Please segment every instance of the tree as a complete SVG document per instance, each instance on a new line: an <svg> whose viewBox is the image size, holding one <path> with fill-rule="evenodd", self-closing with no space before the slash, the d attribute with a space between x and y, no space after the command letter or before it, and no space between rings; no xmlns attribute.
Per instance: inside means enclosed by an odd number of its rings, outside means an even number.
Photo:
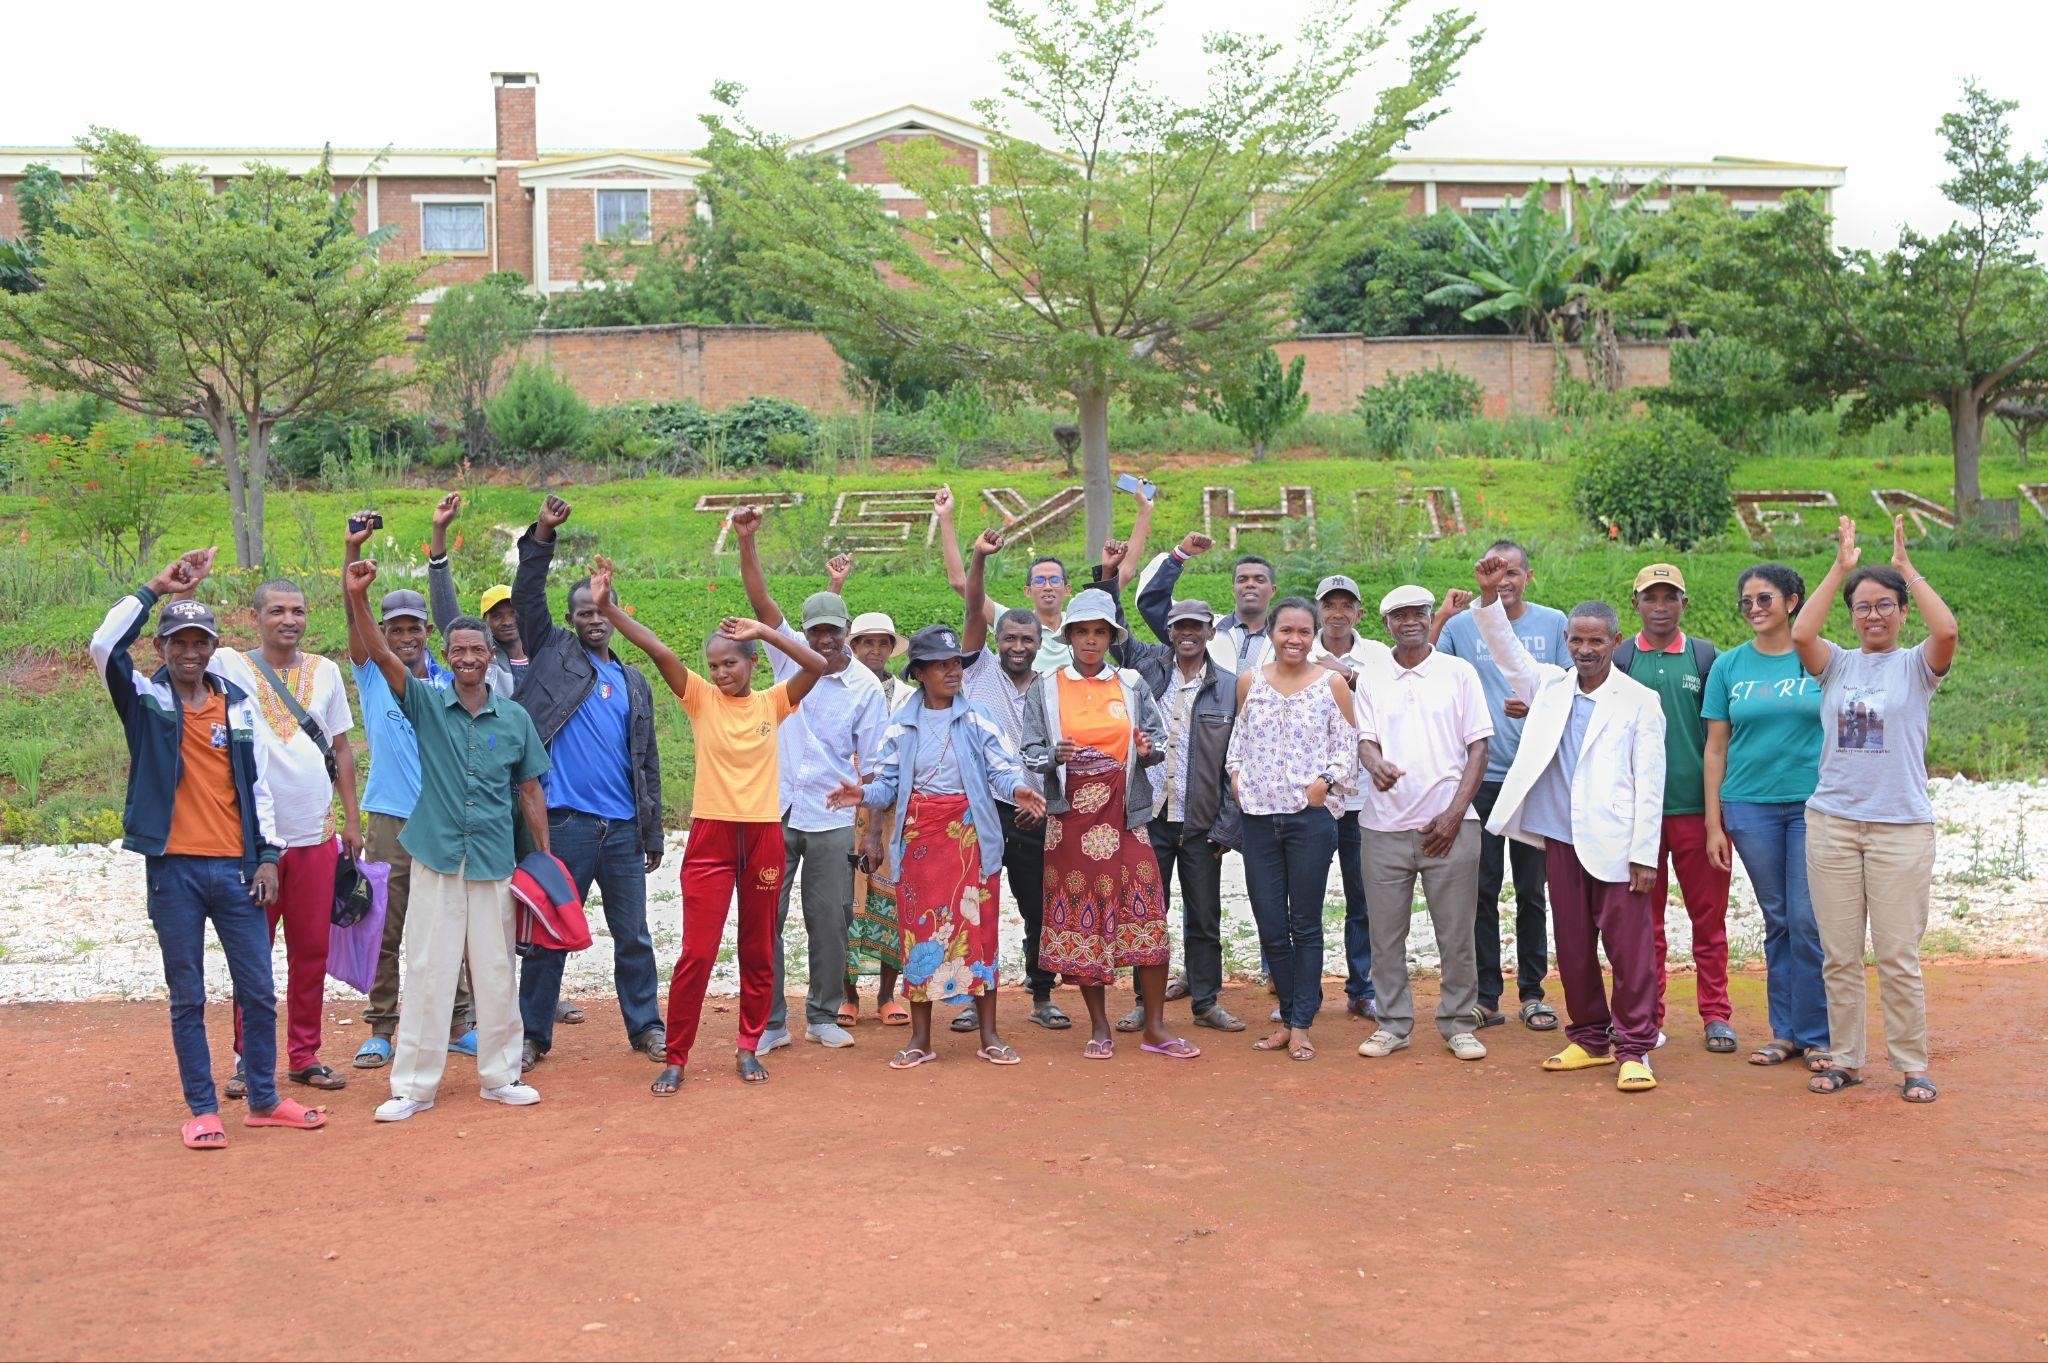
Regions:
<svg viewBox="0 0 2048 1363"><path fill-rule="evenodd" d="M378 259L380 236L355 232L356 193L335 186L327 160L301 177L255 162L219 187L192 167L166 168L140 140L125 134L98 128L78 144L91 161L91 175L67 189L55 207L56 230L42 234L39 291L0 295L0 356L36 387L90 393L146 416L204 419L217 438L229 488L237 560L258 567L264 558L264 501L272 430L283 419L380 405L410 382L410 375L379 363L403 346L409 309L434 258Z"/></svg>
<svg viewBox="0 0 2048 1363"><path fill-rule="evenodd" d="M1425 218L1397 218L1376 228L1357 253L1310 279L1297 295L1295 305L1298 330L1307 333L1359 333L1370 336L1452 335L1503 329L1499 324L1466 321L1460 302L1429 303L1428 299L1457 267L1460 231L1452 213L1440 212Z"/></svg>
<svg viewBox="0 0 2048 1363"><path fill-rule="evenodd" d="M1283 369L1276 350L1259 351L1240 385L1226 388L1208 403L1212 415L1251 441L1254 462L1263 460L1269 441L1299 420L1309 406L1309 396L1301 391L1306 357L1299 354Z"/></svg>
<svg viewBox="0 0 2048 1363"><path fill-rule="evenodd" d="M1940 126L1953 175L1941 187L1960 215L1948 229L1931 237L1906 228L1897 247L1881 254L1832 246L1829 215L1811 198L1794 195L1780 212L1761 214L1743 229L1745 299L1721 329L1740 327L1784 357L1787 384L1802 406L1818 408L1851 397L1843 422L1854 429L1930 403L1949 414L1957 521L1974 520L1982 497L1979 467L1985 422L2003 404L2048 398L2048 276L2030 250L2048 161L2012 153L2006 117L2017 106L1968 83L1959 110L1943 116Z"/></svg>
<svg viewBox="0 0 2048 1363"><path fill-rule="evenodd" d="M740 88L722 83L713 94L728 112L705 117L722 208L748 243L740 263L767 287L802 298L841 348L879 356L912 351L960 365L996 391L1054 401L1070 393L1079 408L1088 542L1106 538L1112 509L1107 419L1113 395L1141 409L1182 406L1270 344L1293 293L1306 279L1357 252L1372 221L1367 205L1392 148L1426 124L1474 35L1470 18L1450 11L1426 21L1408 44L1405 70L1363 121L1349 125L1340 113L1368 62L1386 45L1399 0L1368 25L1354 23L1355 0L1328 0L1302 26L1293 54L1263 36L1208 34L1209 90L1199 102L1181 105L1142 80L1138 68L1155 44L1156 0L988 0L989 13L1009 39L1000 60L1003 98L975 106L990 131L985 184L927 137L888 149L890 176L922 204L923 214L889 219L870 190L821 174L739 113ZM1009 131L1013 110L1052 128L1051 146Z"/></svg>
<svg viewBox="0 0 2048 1363"><path fill-rule="evenodd" d="M544 364L528 363L514 367L499 393L488 402L485 412L491 434L504 449L535 455L554 454L574 447L584 435L590 423L590 408L576 388Z"/></svg>
<svg viewBox="0 0 2048 1363"><path fill-rule="evenodd" d="M501 272L479 282L450 288L435 306L428 322L420 357L430 395L441 411L461 423L469 457L481 457L488 433L484 411L495 390L506 355L534 328L541 302L522 291L523 279L515 272Z"/></svg>
<svg viewBox="0 0 2048 1363"><path fill-rule="evenodd" d="M1452 219L1460 236L1459 263L1424 300L1432 304L1459 304L1467 321L1498 321L1532 341L1555 339L1564 308L1588 289L1580 279L1584 261L1581 245L1564 223L1541 202L1546 185L1533 185L1518 206L1477 220L1460 214Z"/></svg>
<svg viewBox="0 0 2048 1363"><path fill-rule="evenodd" d="M61 174L46 162L30 164L14 189L22 232L18 238L0 240L0 292L15 293L31 292L40 287L38 272L41 260L40 242L45 232L65 230L54 219L54 205L64 189Z"/></svg>

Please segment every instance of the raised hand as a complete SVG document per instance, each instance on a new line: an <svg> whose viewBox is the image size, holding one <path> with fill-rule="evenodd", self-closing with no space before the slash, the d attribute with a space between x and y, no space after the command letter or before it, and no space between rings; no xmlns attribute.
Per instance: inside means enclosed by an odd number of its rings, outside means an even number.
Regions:
<svg viewBox="0 0 2048 1363"><path fill-rule="evenodd" d="M728 519L733 532L743 539L751 539L764 521L764 513L760 505L748 504L735 508Z"/></svg>
<svg viewBox="0 0 2048 1363"><path fill-rule="evenodd" d="M973 553L983 558L992 557L1001 550L1005 542L1005 535L1002 527L989 527L982 531L971 547Z"/></svg>
<svg viewBox="0 0 2048 1363"><path fill-rule="evenodd" d="M1497 598L1499 587L1513 569L1511 561L1500 555L1490 554L1480 560L1475 566L1474 572L1483 602L1490 603Z"/></svg>
<svg viewBox="0 0 2048 1363"><path fill-rule="evenodd" d="M1178 551L1183 558L1191 558L1207 552L1213 547L1213 540L1209 535L1191 530L1183 538L1178 547Z"/></svg>
<svg viewBox="0 0 2048 1363"><path fill-rule="evenodd" d="M1474 593L1458 588L1447 589L1445 597L1437 612L1441 616L1447 618L1454 616L1467 608L1474 598Z"/></svg>
<svg viewBox="0 0 2048 1363"><path fill-rule="evenodd" d="M950 521L955 512L955 498L950 486L942 486L934 496L933 505L934 514L942 520Z"/></svg>
<svg viewBox="0 0 2048 1363"><path fill-rule="evenodd" d="M568 520L573 512L571 504L557 495L550 494L543 501L537 519L538 526L551 535L557 528Z"/></svg>
<svg viewBox="0 0 2048 1363"><path fill-rule="evenodd" d="M612 603L613 564L607 557L599 555L594 558L594 566L589 578L588 590L592 606L601 611Z"/></svg>
<svg viewBox="0 0 2048 1363"><path fill-rule="evenodd" d="M742 617L726 617L719 625L717 632L721 637L741 642L758 640L771 632L758 620Z"/></svg>
<svg viewBox="0 0 2048 1363"><path fill-rule="evenodd" d="M369 587L377 580L378 574L377 564L374 560L362 559L348 565L344 575L344 588L353 595L360 597L366 596Z"/></svg>
<svg viewBox="0 0 2048 1363"><path fill-rule="evenodd" d="M345 545L358 551L376 532L370 521L373 512L366 509L350 515L344 539ZM359 522L361 528L356 528Z"/></svg>
<svg viewBox="0 0 2048 1363"><path fill-rule="evenodd" d="M847 552L842 552L833 556L827 563L828 589L835 593L840 593L846 579L855 571L856 561L853 555Z"/></svg>
<svg viewBox="0 0 2048 1363"><path fill-rule="evenodd" d="M444 531L460 512L462 498L460 492L448 492L438 502L432 511L432 525L434 529ZM564 513L566 518L567 504L564 502Z"/></svg>
<svg viewBox="0 0 2048 1363"><path fill-rule="evenodd" d="M1903 573L1911 573L1912 566L1908 553L1906 542L1905 519L1903 515L1895 515L1894 520L1893 554L1890 562Z"/></svg>
<svg viewBox="0 0 2048 1363"><path fill-rule="evenodd" d="M1129 551L1128 541L1111 538L1104 541L1101 553L1101 566L1105 575L1114 574L1121 566Z"/></svg>
<svg viewBox="0 0 2048 1363"><path fill-rule="evenodd" d="M1838 536L1835 563L1834 567L1844 574L1851 572L1859 565L1861 550L1856 541L1856 525L1854 519L1845 515L1838 518Z"/></svg>

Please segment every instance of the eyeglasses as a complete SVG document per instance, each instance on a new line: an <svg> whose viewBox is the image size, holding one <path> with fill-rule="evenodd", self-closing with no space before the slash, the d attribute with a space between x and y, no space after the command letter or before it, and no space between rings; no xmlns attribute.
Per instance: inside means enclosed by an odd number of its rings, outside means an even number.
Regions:
<svg viewBox="0 0 2048 1363"><path fill-rule="evenodd" d="M1753 597L1749 596L1741 596L1738 600L1739 609L1746 612L1754 608L1768 608L1780 599L1776 594L1766 592L1760 593Z"/></svg>
<svg viewBox="0 0 2048 1363"><path fill-rule="evenodd" d="M1881 599L1875 602L1856 603L1851 608L1851 615L1858 619L1864 619L1874 615L1880 618L1888 618L1899 610L1899 604L1889 599Z"/></svg>
<svg viewBox="0 0 2048 1363"><path fill-rule="evenodd" d="M1029 585L1036 587L1045 586L1063 585L1066 580L1062 575L1048 576L1035 576L1029 577Z"/></svg>

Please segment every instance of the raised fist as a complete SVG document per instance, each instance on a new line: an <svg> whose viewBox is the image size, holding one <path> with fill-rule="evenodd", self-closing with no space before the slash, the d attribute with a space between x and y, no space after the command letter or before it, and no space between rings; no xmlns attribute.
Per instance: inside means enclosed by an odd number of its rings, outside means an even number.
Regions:
<svg viewBox="0 0 2048 1363"><path fill-rule="evenodd" d="M1184 558L1191 558L1207 552L1213 547L1213 540L1209 535L1191 530L1183 538L1179 546L1179 553Z"/></svg>

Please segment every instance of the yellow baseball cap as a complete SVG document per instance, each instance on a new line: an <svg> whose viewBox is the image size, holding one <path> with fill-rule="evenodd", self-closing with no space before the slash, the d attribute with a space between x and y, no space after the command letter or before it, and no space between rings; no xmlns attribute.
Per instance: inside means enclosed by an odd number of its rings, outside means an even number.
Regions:
<svg viewBox="0 0 2048 1363"><path fill-rule="evenodd" d="M501 583L484 589L480 601L480 614L487 616L495 606L511 599L511 588Z"/></svg>
<svg viewBox="0 0 2048 1363"><path fill-rule="evenodd" d="M1681 594L1685 593L1686 587L1681 570L1672 564L1656 563L1641 568L1634 580L1633 592L1639 593L1650 585L1661 583L1674 586Z"/></svg>

